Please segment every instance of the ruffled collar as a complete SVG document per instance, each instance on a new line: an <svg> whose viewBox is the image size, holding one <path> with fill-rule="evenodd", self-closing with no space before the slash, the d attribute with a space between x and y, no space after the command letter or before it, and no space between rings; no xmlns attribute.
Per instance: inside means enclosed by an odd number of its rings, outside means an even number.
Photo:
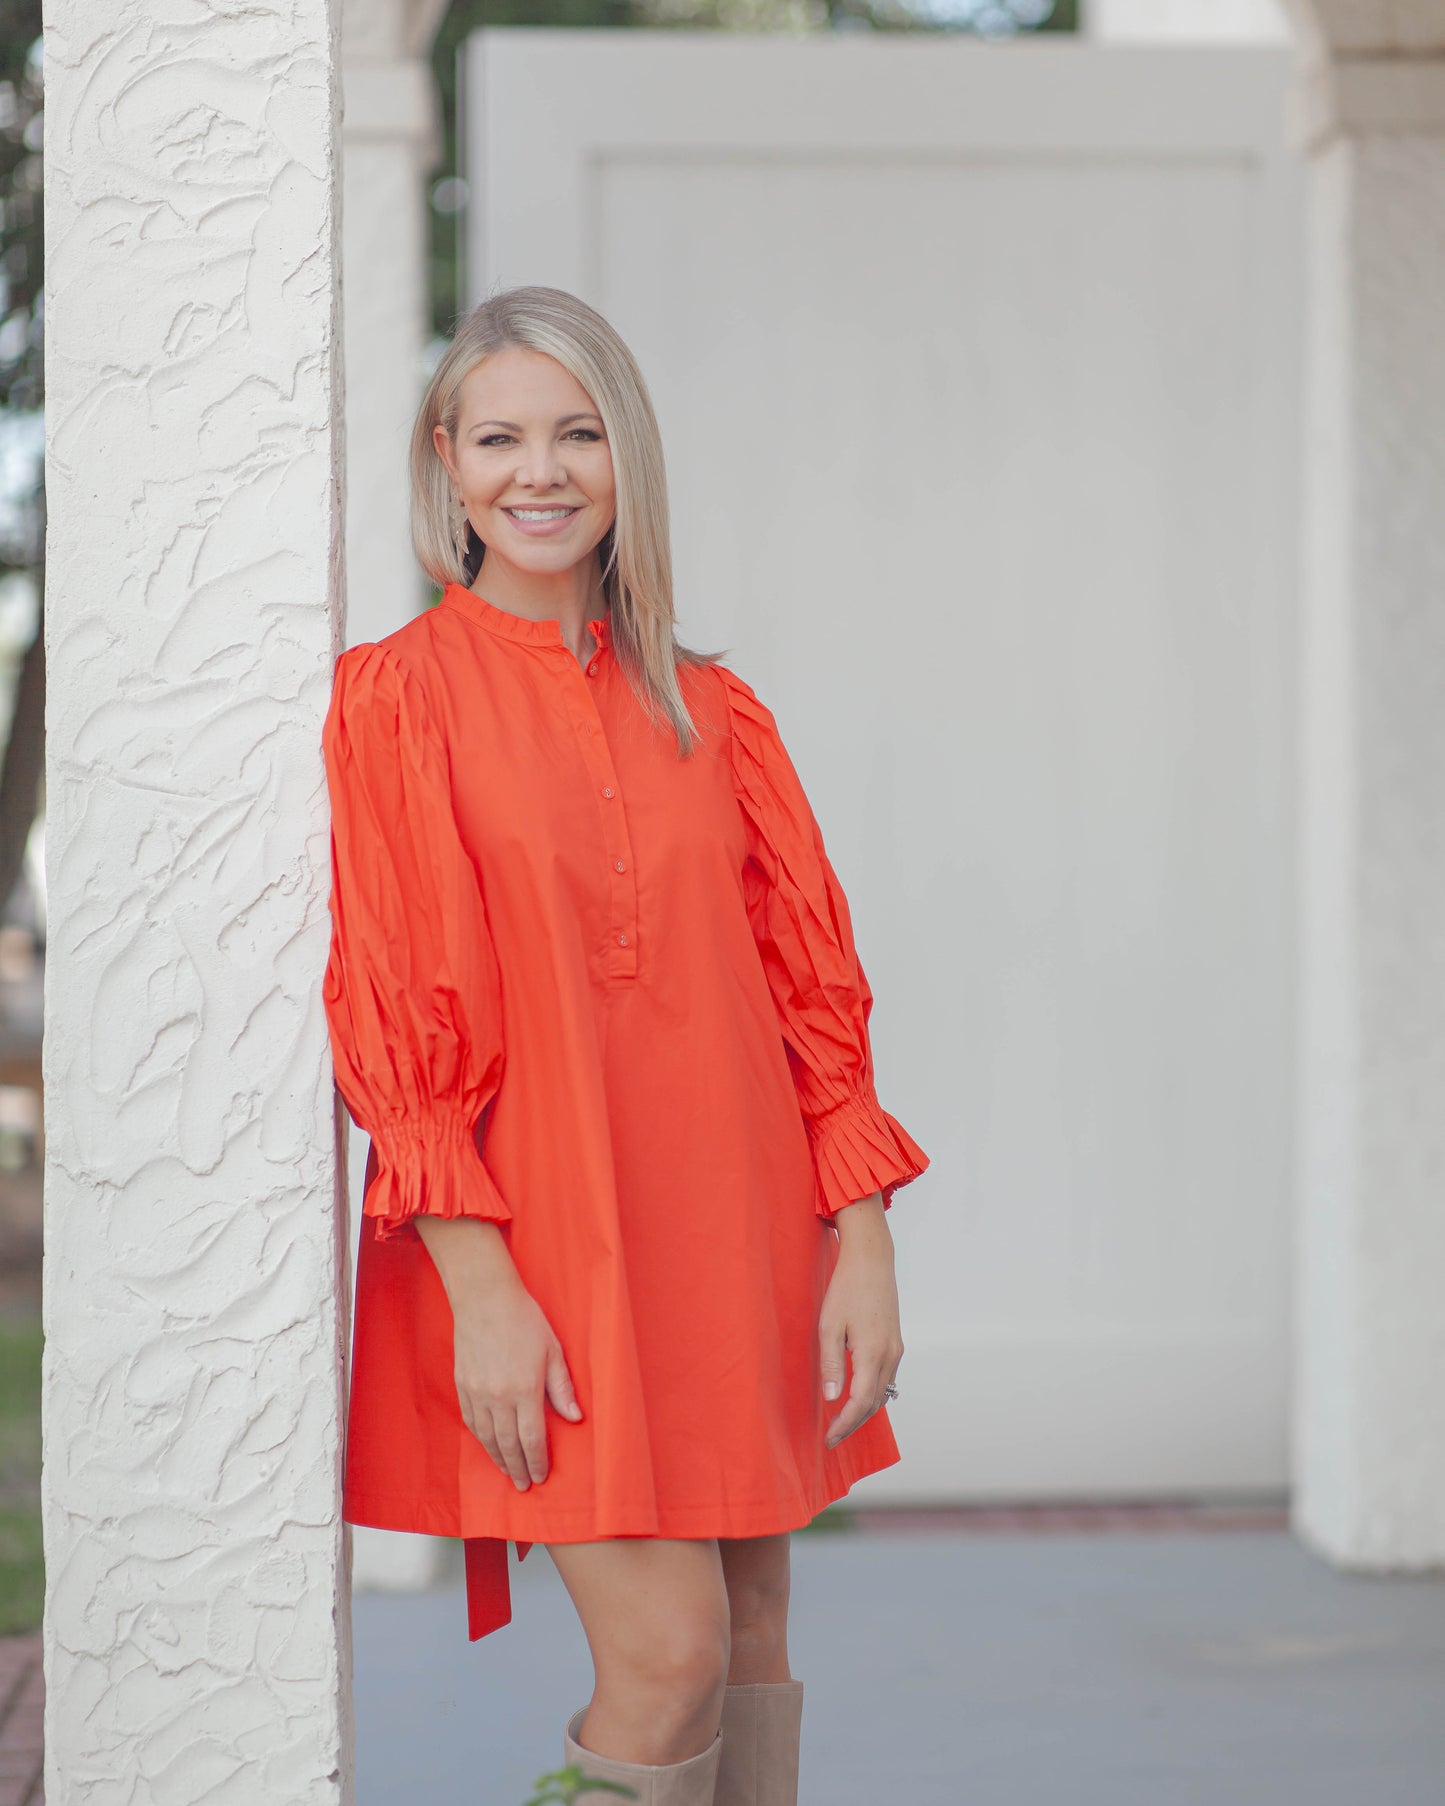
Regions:
<svg viewBox="0 0 1445 1806"><path fill-rule="evenodd" d="M504 637L535 644L564 645L560 623L555 619L536 620L511 613L492 604L464 585L453 582L443 588L442 602L459 609L481 625ZM605 613L587 623L600 647L609 645L610 614Z"/></svg>

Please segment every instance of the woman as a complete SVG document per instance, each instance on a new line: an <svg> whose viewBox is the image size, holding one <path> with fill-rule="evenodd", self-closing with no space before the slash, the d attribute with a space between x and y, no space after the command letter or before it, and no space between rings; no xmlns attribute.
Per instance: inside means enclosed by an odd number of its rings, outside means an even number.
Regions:
<svg viewBox="0 0 1445 1806"><path fill-rule="evenodd" d="M391 635L342 654L324 738L333 814L332 948L324 986L339 1091L372 1142L363 1205L344 1492L347 1522L464 1538L472 1639L510 1619L505 1543L544 1543L574 1601L595 1662L595 1694L565 1729L566 1759L664 1806L794 1806L802 1685L788 1670L789 1532L899 1454L884 1409L902 1351L886 1207L928 1158L876 1099L867 1024L871 1004L844 897L772 716L741 677L675 642L664 467L656 420L636 363L604 319L563 291L527 287L488 299L464 321L423 398L412 441L413 542L442 599Z"/></svg>

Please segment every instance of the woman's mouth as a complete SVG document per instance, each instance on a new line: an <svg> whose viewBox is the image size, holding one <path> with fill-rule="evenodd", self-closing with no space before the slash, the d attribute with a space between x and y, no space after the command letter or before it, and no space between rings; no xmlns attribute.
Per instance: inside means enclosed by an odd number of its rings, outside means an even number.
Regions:
<svg viewBox="0 0 1445 1806"><path fill-rule="evenodd" d="M546 536L560 532L573 517L582 510L575 506L523 507L506 507L501 510L521 531L531 536Z"/></svg>

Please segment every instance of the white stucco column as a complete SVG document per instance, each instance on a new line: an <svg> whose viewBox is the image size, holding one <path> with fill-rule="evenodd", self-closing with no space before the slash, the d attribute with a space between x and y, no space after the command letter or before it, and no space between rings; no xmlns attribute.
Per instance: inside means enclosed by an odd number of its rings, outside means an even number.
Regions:
<svg viewBox="0 0 1445 1806"><path fill-rule="evenodd" d="M1302 1100L1300 1243L1295 1438L1296 1526L1308 1542L1337 1561L1369 1569L1416 1568L1445 1560L1445 879L1445 340L1445 4L1332 0L1295 15L1304 35L1299 120L1313 166L1305 474L1306 478Z"/></svg>
<svg viewBox="0 0 1445 1806"><path fill-rule="evenodd" d="M50 1806L339 1806L351 1797L349 1630L339 1486L343 1268L333 1084L321 997L328 936L328 817L319 737L339 641L342 572L337 167L340 98L334 0L295 0L286 8L156 8L138 0L47 0L45 11L49 750L45 1280L46 1796Z"/></svg>
<svg viewBox="0 0 1445 1806"><path fill-rule="evenodd" d="M343 0L343 250L346 366L350 374L347 414L347 644L373 640L401 625L423 605L427 585L411 550L407 459L411 426L425 383L423 359L429 324L426 175L439 158L438 108L427 53L447 0Z"/></svg>

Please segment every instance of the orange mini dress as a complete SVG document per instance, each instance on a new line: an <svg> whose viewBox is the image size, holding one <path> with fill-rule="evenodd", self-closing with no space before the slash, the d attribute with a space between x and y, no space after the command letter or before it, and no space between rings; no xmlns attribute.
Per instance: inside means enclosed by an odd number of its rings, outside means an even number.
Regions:
<svg viewBox="0 0 1445 1806"><path fill-rule="evenodd" d="M331 941L323 988L338 1090L371 1143L361 1215L343 1480L345 1522L463 1539L471 1639L511 1619L506 1546L623 1537L744 1537L793 1530L900 1453L882 1408L832 1451L823 1436L841 1403L822 1398L817 1323L839 1245L828 1219L841 1207L911 1181L928 1157L878 1101L867 1025L873 1000L855 949L848 906L772 714L726 665L680 665L679 682L704 742L684 759L668 722L651 722L611 646L607 616L589 622L594 648L584 666L551 620L523 619L452 583L437 604L389 635L341 654L323 738L332 816ZM574 1424L547 1406L548 1478L520 1492L465 1426L455 1388L451 1305L413 1219L419 1213L497 1221L521 1278L561 1342L583 1416Z"/></svg>

